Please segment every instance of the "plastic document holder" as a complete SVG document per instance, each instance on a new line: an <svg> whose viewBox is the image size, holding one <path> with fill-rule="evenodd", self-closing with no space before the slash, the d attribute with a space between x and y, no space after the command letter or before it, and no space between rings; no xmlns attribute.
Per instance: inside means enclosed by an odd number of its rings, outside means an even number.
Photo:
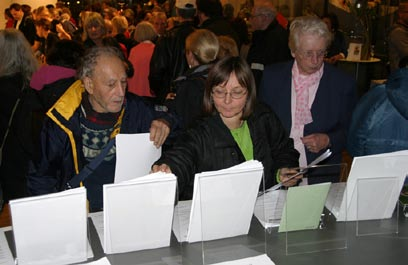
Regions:
<svg viewBox="0 0 408 265"><path fill-rule="evenodd" d="M284 235L286 239L285 250L287 255L325 251L330 250L343 249L347 248L347 228L345 223L338 223L334 217L325 207L327 200L332 196L347 196L346 192L339 195L333 194L332 183L328 182L324 183L314 184L288 188L279 227L270 229L270 234L277 230L280 236ZM328 165L312 166L305 175L309 180L315 176L321 178L325 176L330 177L335 176L343 180L343 176L346 172L346 164L332 164ZM268 251L273 251L273 247L268 247Z"/></svg>
<svg viewBox="0 0 408 265"><path fill-rule="evenodd" d="M103 218L104 222L103 245L106 254L124 253L129 252L166 247L170 247L171 232L177 181L175 175L159 172L132 180L114 184L110 184L104 185L104 209Z"/></svg>
<svg viewBox="0 0 408 265"><path fill-rule="evenodd" d="M258 256L265 253L265 230L258 226L259 231L256 237L251 236L249 232L253 218L253 214L255 203L263 177L263 167L261 163L257 161L248 161L234 167L217 171L205 172L196 175L194 185L194 193L190 211L189 226L183 245L183 264L212 264ZM175 224L179 219L175 218Z"/></svg>
<svg viewBox="0 0 408 265"><path fill-rule="evenodd" d="M14 240L17 258L17 264L22 265L30 264L35 265L58 265L82 262L87 260L88 242L87 212L86 205L86 189L82 187L57 193L46 195L26 198L10 201Z"/></svg>

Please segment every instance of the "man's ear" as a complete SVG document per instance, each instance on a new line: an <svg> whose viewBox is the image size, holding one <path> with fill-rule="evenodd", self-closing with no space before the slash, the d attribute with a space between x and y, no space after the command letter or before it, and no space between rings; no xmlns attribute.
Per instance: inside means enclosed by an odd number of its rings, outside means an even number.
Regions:
<svg viewBox="0 0 408 265"><path fill-rule="evenodd" d="M92 82L91 78L87 77L86 76L83 80L84 85L85 89L88 93L89 94L93 94L93 80Z"/></svg>

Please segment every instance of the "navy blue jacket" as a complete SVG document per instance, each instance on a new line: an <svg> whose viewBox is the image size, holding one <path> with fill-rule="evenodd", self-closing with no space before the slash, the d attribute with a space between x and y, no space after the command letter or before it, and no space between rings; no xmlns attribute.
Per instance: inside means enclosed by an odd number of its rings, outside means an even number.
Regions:
<svg viewBox="0 0 408 265"><path fill-rule="evenodd" d="M325 63L323 75L320 81L313 105L311 107L313 122L308 124L304 128L304 136L316 133L324 133L328 135L331 143L332 156L325 161L328 164L337 164L341 162L342 158L342 152L346 147L346 138L352 112L356 102L356 82L352 77L341 71L329 64ZM290 62L275 64L269 66L265 68L263 77L260 88L260 98L272 108L281 120L287 132L290 132L292 124L291 103L292 69L294 61ZM306 150L307 163L309 163L319 156L324 150L316 154Z"/></svg>
<svg viewBox="0 0 408 265"><path fill-rule="evenodd" d="M66 183L83 168L86 162L82 149L82 135L80 125L80 106L84 90L81 81L76 81L47 113L48 119L44 125L41 134L41 158L38 164L31 164L31 171L28 176L28 190L33 195L46 194L61 191L66 189ZM153 106L149 106L138 96L128 93L126 96L126 102L111 138L119 133L145 133L149 132L151 122L155 119L162 118L168 121L173 127L177 123L167 113L154 111ZM91 205L102 208L102 185L107 183L97 183L98 188L101 192L93 198L87 197ZM106 174L114 174L114 169L115 161L111 161L109 170ZM109 175L106 179L113 181L113 175ZM105 165L103 161L100 166ZM85 188L87 184L85 181Z"/></svg>

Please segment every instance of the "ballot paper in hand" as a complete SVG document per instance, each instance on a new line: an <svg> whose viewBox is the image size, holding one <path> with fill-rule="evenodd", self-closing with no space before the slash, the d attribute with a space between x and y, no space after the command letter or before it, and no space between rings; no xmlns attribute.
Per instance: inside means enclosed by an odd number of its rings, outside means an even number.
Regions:
<svg viewBox="0 0 408 265"><path fill-rule="evenodd" d="M115 178L114 182L118 183L122 181L134 179L134 178L144 176L149 173L153 163L161 157L161 148L156 148L153 143L149 138L151 134L147 133L142 133L140 134L118 134L116 137L116 159Z"/></svg>
<svg viewBox="0 0 408 265"><path fill-rule="evenodd" d="M10 201L10 205L14 238L16 249L16 253L19 265L29 264L36 265L55 265L76 263L87 260L87 220L86 197L86 189L82 187L78 188L42 196L32 197L14 200Z"/></svg>
<svg viewBox="0 0 408 265"><path fill-rule="evenodd" d="M255 161L248 161L239 165L223 170L199 173L195 175L194 190L188 226L183 221L183 216L175 216L173 224L173 230L178 240L181 242L185 241L190 242L205 241L237 236L248 233L256 199L263 174L263 168L262 163Z"/></svg>
<svg viewBox="0 0 408 265"><path fill-rule="evenodd" d="M352 165L346 185L338 186L343 189L340 191L348 196L335 196L341 199L341 204L333 200L334 196L329 196L326 206L333 214L338 221L348 221L365 220L386 219L391 218L406 176L408 173L408 151L401 151L367 156L355 157Z"/></svg>
<svg viewBox="0 0 408 265"><path fill-rule="evenodd" d="M169 174L162 172L157 172L146 176L115 184L108 184L103 186L104 206L104 249L107 254L119 253L170 246L171 229L174 207L177 179L173 174Z"/></svg>

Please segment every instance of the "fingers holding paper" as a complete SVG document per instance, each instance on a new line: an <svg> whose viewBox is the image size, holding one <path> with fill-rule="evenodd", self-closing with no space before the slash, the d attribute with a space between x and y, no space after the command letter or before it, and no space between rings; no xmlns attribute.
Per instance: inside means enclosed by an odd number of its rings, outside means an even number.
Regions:
<svg viewBox="0 0 408 265"><path fill-rule="evenodd" d="M313 153L317 153L321 151L322 149L326 149L329 145L330 144L330 140L328 135L323 133L314 133L316 134L311 134L301 138L302 141L305 146L306 149Z"/></svg>
<svg viewBox="0 0 408 265"><path fill-rule="evenodd" d="M170 128L168 124L164 121L159 119L157 120L153 120L151 124L150 131L150 140L153 141L154 145L158 148L164 143L166 139L170 132Z"/></svg>
<svg viewBox="0 0 408 265"><path fill-rule="evenodd" d="M302 178L303 176L303 174L298 170L300 169L292 168L281 168L279 172L280 172L279 178L283 186L288 187L292 186L297 184L298 180Z"/></svg>
<svg viewBox="0 0 408 265"><path fill-rule="evenodd" d="M153 173L158 172L172 173L171 169L168 165L164 164L160 164L162 165L153 165L151 172Z"/></svg>

